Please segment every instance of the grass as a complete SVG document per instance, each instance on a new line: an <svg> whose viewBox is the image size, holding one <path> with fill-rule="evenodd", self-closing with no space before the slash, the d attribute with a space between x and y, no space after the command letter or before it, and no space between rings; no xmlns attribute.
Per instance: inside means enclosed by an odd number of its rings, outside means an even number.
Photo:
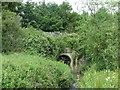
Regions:
<svg viewBox="0 0 120 90"><path fill-rule="evenodd" d="M94 68L90 68L89 70L85 72L83 77L81 77L80 81L77 82L78 87L81 88L118 88L118 70L114 71L107 70L103 70L98 72L99 71L94 70Z"/></svg>
<svg viewBox="0 0 120 90"><path fill-rule="evenodd" d="M69 66L64 64L61 62L53 61L49 58L40 56L40 57L35 55L31 55L25 54L25 55L21 53L13 53L15 54L7 55L2 55L2 67L3 71L2 76L2 84L3 88L54 88L69 87L70 83L72 83L73 79L73 77L70 71L70 70Z"/></svg>

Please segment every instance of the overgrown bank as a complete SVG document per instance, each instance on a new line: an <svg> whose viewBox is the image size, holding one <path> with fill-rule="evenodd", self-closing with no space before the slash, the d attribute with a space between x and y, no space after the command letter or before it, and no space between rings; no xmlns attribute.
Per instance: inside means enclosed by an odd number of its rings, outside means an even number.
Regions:
<svg viewBox="0 0 120 90"><path fill-rule="evenodd" d="M23 53L16 53L14 54L6 55L2 55L2 67L3 71L2 80L2 87L5 88L58 88L69 87L69 86L72 82L73 81L73 77L70 71L70 68L66 65L61 62L54 61L50 60L50 58L39 57L35 55L30 55Z"/></svg>
<svg viewBox="0 0 120 90"><path fill-rule="evenodd" d="M45 57L49 57L55 58L67 47L68 47L76 51L76 55L86 56L86 64L80 66L78 70L84 75L82 80L79 82L84 86L82 87L92 86L91 82L87 83L89 84L84 84L87 77L91 78L95 79L93 77L99 78L97 75L105 75L106 71L110 71L110 73L116 72L119 67L118 64L118 30L118 11L113 14L112 14L105 8L104 7L99 9L96 13L89 15L85 11L84 13L80 15L75 13L71 13L66 9L62 7L66 6L66 7L70 5L64 3L63 6L61 6L64 12L63 13L62 12L60 17L58 17L60 12L58 11L56 16L54 19L55 12L51 13L47 13L47 9L51 11L49 12L56 11L54 7L59 7L55 5L57 4L48 4L48 6L43 3L42 6L37 6L37 8L35 9L41 8L40 13L36 12L36 10L32 10L34 6L36 7L33 3L28 3L23 7L20 8L24 8L24 14L21 19L20 14L21 16L21 11L20 11L16 13L13 8L19 3L3 3L2 20L2 45L3 47L2 52L9 55L2 56L4 57L13 58L15 57L9 54L14 53L18 53L23 52L27 53L31 56L32 55L37 55L36 59L40 58L42 63L37 66L41 69L46 65L49 67L53 68L54 67L58 69L58 71L56 70L55 72L59 72L60 69L61 72L62 67L56 67L57 63L58 62L54 62L56 65L52 67L47 64L48 62L43 59ZM22 76L21 74L17 76L13 79L9 78L10 79L6 78L6 76L10 77L11 74L9 74L9 69L11 70L17 75L16 73L20 73L15 69L20 69L20 67L18 66L14 66L12 63L17 62L17 61L16 57L11 63L7 63L3 65L6 70L8 69L8 71L3 72L4 76L3 77L5 82L4 86L6 87L7 83L9 83L10 87L14 87L14 86L14 82L10 84L10 80L13 80L13 82L17 81L16 78L18 79L19 77L24 79L27 76ZM35 72L38 68L33 66L28 65L28 69L30 69L30 73L28 74L32 74L31 78L35 78L37 74L39 74L39 72ZM59 81L51 81L53 82L53 84L49 83L45 85L46 79L46 77L44 81L44 78L42 84L45 88L46 87L48 86L63 87L58 85ZM62 33L62 35L57 37L47 34L49 33L45 33L42 31L50 31L56 33ZM117 78L114 83L113 78L112 80L113 84L109 80L106 87L116 87ZM28 81L22 81L21 80L20 85L25 85L24 87L26 86L31 87ZM93 64L97 65L94 68L95 72L91 71L90 73L89 71L89 67L90 69L93 65ZM19 56L23 56L23 61L27 61L26 60L29 56L24 55L17 55L19 58ZM45 76L47 77L48 70L46 69L45 68L46 72L43 71ZM46 10L46 14L42 17L43 16L38 13L45 14L42 11ZM100 77L100 79L104 78L103 82L104 81L106 77ZM15 85L18 86L19 82L15 83ZM23 69L27 66L23 64ZM56 77L62 77L60 76L55 76L55 79L57 80ZM86 73L90 74L91 76L89 77ZM49 82L54 78L51 78L51 79L47 81ZM11 5L14 7L10 8L7 8L11 6ZM27 60L32 62L32 60L31 59ZM96 87L100 87L99 85L97 86L93 86ZM51 68L51 72L49 73L53 73ZM102 88L105 85L101 85ZM38 66L40 66L41 64L42 68ZM98 73L94 75L93 73ZM64 83L64 80L61 82ZM39 86L37 83L38 88L41 84ZM21 84L21 82L23 83L25 84ZM34 15L35 17L31 16ZM37 16L40 15L40 17ZM22 72L21 69L20 72ZM110 74L109 73L108 78ZM110 78L112 78L111 75ZM21 25L22 22L22 27ZM26 69L25 70L27 73Z"/></svg>
<svg viewBox="0 0 120 90"><path fill-rule="evenodd" d="M118 55L118 39L117 20L118 15L117 12L114 16L108 13L105 12L107 12L106 9L101 9L93 16L95 17L85 15L83 14L85 17L84 17L80 20L86 20L86 22L82 22L80 21L77 23L81 24L76 27L77 33L63 33L63 35L58 37L56 37L46 34L48 33L42 33L44 32L39 30L39 31L32 27L25 28L21 28L19 24L20 24L19 18L15 13L8 11L3 11L4 16L3 17L3 39L2 37L3 43L3 52L7 53L8 52L19 52L23 51L28 52L31 54L41 54L45 56L48 56L57 57L57 54L58 56L60 52L64 50L64 48L68 47L76 51L78 55L83 55L87 57L89 62L94 62L96 63L98 67L97 70L108 69L109 69L113 70L117 68ZM104 16L103 20L99 17L103 17ZM15 27L13 26L14 24L15 26ZM7 29L8 27L9 29L9 30Z"/></svg>
<svg viewBox="0 0 120 90"><path fill-rule="evenodd" d="M114 71L112 71L105 69L101 71L96 71L94 64L92 67L88 69L89 70L85 72L83 76L81 76L80 80L78 80L76 84L78 87L79 88L119 88L119 78L118 78L120 71L119 73L119 69L117 69Z"/></svg>

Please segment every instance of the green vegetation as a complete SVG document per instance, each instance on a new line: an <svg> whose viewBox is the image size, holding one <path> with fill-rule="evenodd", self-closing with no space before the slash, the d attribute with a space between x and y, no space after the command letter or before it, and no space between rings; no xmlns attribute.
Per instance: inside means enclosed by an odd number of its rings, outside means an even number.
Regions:
<svg viewBox="0 0 120 90"><path fill-rule="evenodd" d="M88 17L88 16L83 18L83 21L86 19L86 22L82 22L81 21L78 23L82 24L82 28L81 26L76 27L77 31L78 29L79 31L80 38L79 38L81 42L81 46L79 47L83 47L85 54L90 58L89 60L98 64L98 69L96 70L101 70L106 68L111 69L113 70L117 65L115 67L114 62L118 62L118 25L118 18L117 14L114 14L114 17L112 14L108 13L106 9L101 8L95 13L93 17ZM86 16L86 15L87 14L83 15Z"/></svg>
<svg viewBox="0 0 120 90"><path fill-rule="evenodd" d="M94 69L94 67L90 68L87 72L85 72L83 77L81 77L81 78L77 83L78 87L81 88L118 88L118 70L112 71L108 70L104 70L99 72Z"/></svg>
<svg viewBox="0 0 120 90"><path fill-rule="evenodd" d="M71 31L76 25L76 21L78 18L78 14L74 12L71 13L72 9L68 2L64 2L60 5L54 4L56 3L51 3L45 4L45 2L43 2L40 4L39 5L33 2L27 2L26 4L21 7L23 7L22 12L23 10L24 14L19 14L21 15L23 19L22 20L22 25L23 27L27 27L27 25L30 25L39 30L39 29L43 29L41 30L49 32L58 31L65 31L67 29L69 31Z"/></svg>
<svg viewBox="0 0 120 90"><path fill-rule="evenodd" d="M49 58L45 58L41 56L39 57L34 55L30 55L23 53L14 53L16 54L4 55L2 57L3 68L2 66L3 71L2 86L5 88L53 88L70 87L68 86L72 83L73 77L68 66L69 65L66 65L61 62L53 61Z"/></svg>
<svg viewBox="0 0 120 90"><path fill-rule="evenodd" d="M4 10L3 9L2 16L3 16L2 19L2 51L6 53L11 52L20 51L21 44L21 40L22 36L21 28L20 23L21 25L20 20L20 16L18 15L16 15L16 13Z"/></svg>
<svg viewBox="0 0 120 90"><path fill-rule="evenodd" d="M67 47L68 47L76 51L76 56L80 55L85 57L84 64L82 64L78 67L78 71L81 76L80 81L77 81L77 85L81 88L118 88L118 75L117 71L119 70L118 61L118 45L119 47L118 38L118 11L114 11L114 13L110 13L108 8L104 7L98 9L97 12L89 14L85 11L81 14L72 11L71 4L70 6L68 2L64 2L60 5L54 3L50 3L46 4L45 2L38 4L31 2L24 3L12 2L3 2L2 5L2 49L3 59L2 57L3 64L2 83L4 88L55 88L68 87L72 83L74 79L72 75L68 66L63 63L55 61L56 59L61 52ZM115 2L112 3L106 3L112 8L116 7ZM97 6L94 7L90 4L88 4L89 9L94 8L93 11ZM48 32L57 33L56 36L48 34ZM100 3L97 4L101 5Z"/></svg>
<svg viewBox="0 0 120 90"><path fill-rule="evenodd" d="M65 32L62 36L56 37L52 36L46 33L45 33L38 31L32 27L28 28L24 28L22 31L24 34L24 38L22 38L22 40L24 47L23 45L24 50L28 52L28 51L32 53L33 54L40 53L45 56L48 56L55 57L59 55L61 51L63 51L65 47L69 47L73 49L78 50L79 46L76 45L78 44L79 44L79 40L78 42L79 37L78 35L74 33L70 35L69 34L65 34ZM73 46L75 45L77 46L75 47Z"/></svg>

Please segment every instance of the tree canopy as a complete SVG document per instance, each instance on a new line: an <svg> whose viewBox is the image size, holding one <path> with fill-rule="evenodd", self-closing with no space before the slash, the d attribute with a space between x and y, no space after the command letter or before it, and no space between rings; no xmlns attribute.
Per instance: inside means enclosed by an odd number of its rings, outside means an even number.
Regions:
<svg viewBox="0 0 120 90"><path fill-rule="evenodd" d="M32 2L28 2L22 7L24 7L23 12L25 14L21 15L23 19L22 20L22 25L23 27L27 27L28 24L32 25L35 28L40 29L44 31L50 32L59 31L63 31L67 30L70 31L70 30L75 28L72 27L75 27L76 23L76 22L78 19L79 14L74 12L72 12L72 7L68 4L70 3L64 2L60 5L54 4L56 3L51 3L45 4L45 2L41 3L42 4L37 4Z"/></svg>

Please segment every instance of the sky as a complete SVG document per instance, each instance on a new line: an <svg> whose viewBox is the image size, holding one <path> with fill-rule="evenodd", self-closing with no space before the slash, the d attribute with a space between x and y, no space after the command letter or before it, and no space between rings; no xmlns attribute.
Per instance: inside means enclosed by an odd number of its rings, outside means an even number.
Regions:
<svg viewBox="0 0 120 90"><path fill-rule="evenodd" d="M81 12L83 9L84 6L84 10L88 12L89 12L88 9L85 4L87 3L85 2L91 1L95 1L93 2L98 1L105 2L106 1L110 2L111 1L119 1L117 0L44 0L45 2L46 3L53 2L58 4L58 5L62 4L63 1L68 1L71 6L72 6L73 10L74 11L79 13L83 13ZM42 2L43 0L32 0L32 2ZM23 4L24 3L29 0L23 0ZM99 8L100 8L100 7L99 6ZM96 10L97 10L97 9L96 8Z"/></svg>
<svg viewBox="0 0 120 90"><path fill-rule="evenodd" d="M77 12L78 10L77 9L77 5L74 5L79 3L79 7L82 7L83 6L82 2L81 2L78 0L45 0L46 3L50 2L54 2L58 4L58 5L62 4L63 1L68 1L70 5L72 5L73 10ZM32 2L42 2L44 0L32 0ZM29 1L27 0L23 0L23 2Z"/></svg>

